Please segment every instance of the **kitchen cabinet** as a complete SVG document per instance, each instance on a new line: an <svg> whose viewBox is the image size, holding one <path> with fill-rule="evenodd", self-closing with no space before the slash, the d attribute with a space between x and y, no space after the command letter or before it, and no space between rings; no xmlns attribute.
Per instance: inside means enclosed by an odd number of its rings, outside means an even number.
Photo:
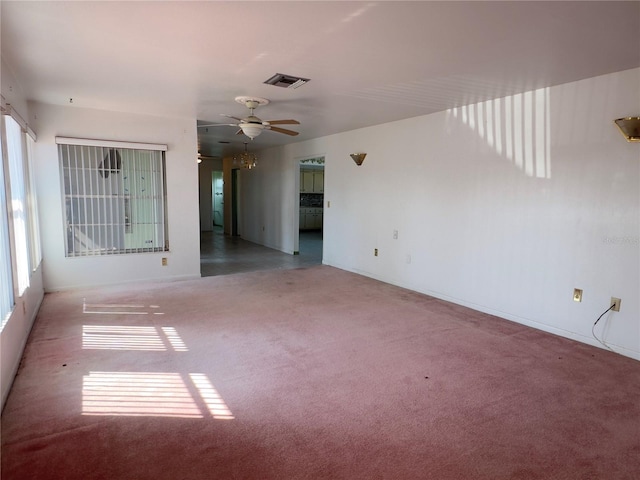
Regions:
<svg viewBox="0 0 640 480"><path fill-rule="evenodd" d="M313 192L316 193L323 193L324 189L324 171L314 171L313 174Z"/></svg>
<svg viewBox="0 0 640 480"><path fill-rule="evenodd" d="M300 175L300 193L313 193L313 184L314 176L313 171L305 170L301 170Z"/></svg>
<svg viewBox="0 0 640 480"><path fill-rule="evenodd" d="M323 193L324 189L324 172L321 170L300 170L300 193Z"/></svg>
<svg viewBox="0 0 640 480"><path fill-rule="evenodd" d="M322 229L323 223L323 209L321 208L300 207L299 222L299 230L315 230Z"/></svg>

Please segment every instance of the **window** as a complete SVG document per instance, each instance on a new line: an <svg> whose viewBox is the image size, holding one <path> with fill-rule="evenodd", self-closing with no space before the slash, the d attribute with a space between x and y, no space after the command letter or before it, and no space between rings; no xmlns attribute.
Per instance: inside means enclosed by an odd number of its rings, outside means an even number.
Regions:
<svg viewBox="0 0 640 480"><path fill-rule="evenodd" d="M32 239L29 230L29 224L30 220L27 202L27 195L25 177L26 153L26 139L21 127L11 116L5 116L6 144L7 148L9 172L9 180L11 199L11 208L13 220L13 232L15 243L15 253L18 289L18 295L21 296L29 285L30 273L30 265L29 250Z"/></svg>
<svg viewBox="0 0 640 480"><path fill-rule="evenodd" d="M16 298L22 296L31 283L31 272L40 265L41 256L37 220L35 189L31 175L31 148L36 135L19 114L0 96L0 244L0 319L3 327L8 320L15 305Z"/></svg>
<svg viewBox="0 0 640 480"><path fill-rule="evenodd" d="M38 218L38 213L36 191L35 182L33 174L34 170L33 165L33 151L35 142L31 136L25 134L27 151L27 160L26 164L27 168L27 206L29 214L29 228L31 241L30 244L30 263L33 271L39 265L42 259L42 255L40 239L40 232Z"/></svg>
<svg viewBox="0 0 640 480"><path fill-rule="evenodd" d="M157 149L126 148L119 142L106 142L102 145L82 145L65 143L68 139L57 138L63 185L66 253L67 257L150 252L168 250L166 215L165 152Z"/></svg>
<svg viewBox="0 0 640 480"><path fill-rule="evenodd" d="M0 287L0 320L3 325L13 307L14 299L12 273L11 250L9 236L9 223L7 212L7 200L5 186L5 165L2 155L2 142L0 142ZM2 122L3 127L5 122Z"/></svg>

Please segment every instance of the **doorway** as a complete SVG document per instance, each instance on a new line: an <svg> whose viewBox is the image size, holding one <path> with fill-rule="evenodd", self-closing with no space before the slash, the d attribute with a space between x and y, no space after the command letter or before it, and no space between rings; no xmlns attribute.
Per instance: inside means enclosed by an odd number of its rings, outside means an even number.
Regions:
<svg viewBox="0 0 640 480"><path fill-rule="evenodd" d="M231 195L232 199L231 210L231 230L230 232L231 236L239 236L238 227L238 210L239 194L238 173L238 169L231 169Z"/></svg>
<svg viewBox="0 0 640 480"><path fill-rule="evenodd" d="M322 262L324 219L324 155L300 160L299 165L300 180L299 185L299 214L298 247L299 255L310 260L316 259L318 264Z"/></svg>
<svg viewBox="0 0 640 480"><path fill-rule="evenodd" d="M212 223L214 227L220 227L224 228L224 208L223 177L223 171L212 171Z"/></svg>

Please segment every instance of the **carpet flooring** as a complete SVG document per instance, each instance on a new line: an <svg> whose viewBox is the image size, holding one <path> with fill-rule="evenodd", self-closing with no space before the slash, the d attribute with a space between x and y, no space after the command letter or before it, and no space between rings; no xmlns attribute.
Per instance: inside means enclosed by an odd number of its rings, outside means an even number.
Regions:
<svg viewBox="0 0 640 480"><path fill-rule="evenodd" d="M217 276L188 281L119 286L47 294L28 342L19 372L2 415L1 475L3 480L50 479L351 479L637 479L640 468L640 362L328 266L315 267Z"/></svg>

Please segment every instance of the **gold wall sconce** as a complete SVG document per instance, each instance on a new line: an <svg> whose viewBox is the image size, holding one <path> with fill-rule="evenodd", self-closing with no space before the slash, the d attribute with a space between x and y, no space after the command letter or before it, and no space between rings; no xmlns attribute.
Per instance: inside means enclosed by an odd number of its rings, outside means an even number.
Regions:
<svg viewBox="0 0 640 480"><path fill-rule="evenodd" d="M351 157L358 166L362 165L363 162L367 154L365 153L354 153L350 154Z"/></svg>
<svg viewBox="0 0 640 480"><path fill-rule="evenodd" d="M614 120L614 122L617 126L622 134L628 142L640 142L640 117L625 117Z"/></svg>

